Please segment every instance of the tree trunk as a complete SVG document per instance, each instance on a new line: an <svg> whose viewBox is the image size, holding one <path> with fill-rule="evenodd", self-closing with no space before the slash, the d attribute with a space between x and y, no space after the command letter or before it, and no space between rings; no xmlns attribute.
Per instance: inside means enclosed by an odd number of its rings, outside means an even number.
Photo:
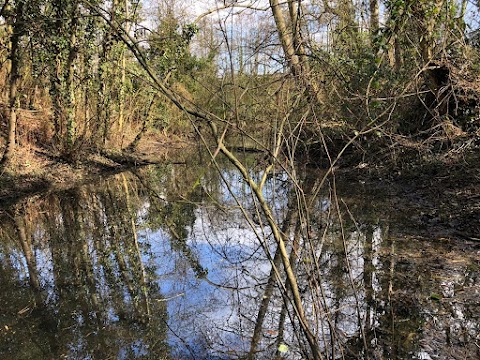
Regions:
<svg viewBox="0 0 480 360"><path fill-rule="evenodd" d="M118 97L119 103L118 128L119 133L122 139L121 147L123 144L123 134L125 111L126 75L126 48L124 44L120 43L119 45L122 47L121 52L121 75L119 93ZM125 21L125 31L129 33L131 28L130 26L129 15L129 11L128 0L125 0L124 5L123 3L126 23Z"/></svg>
<svg viewBox="0 0 480 360"><path fill-rule="evenodd" d="M358 31L357 25L355 19L355 9L354 5L351 0L340 0L337 6L337 13L340 19L340 29L345 30L348 35L355 33Z"/></svg>
<svg viewBox="0 0 480 360"><path fill-rule="evenodd" d="M377 43L376 38L378 34L379 26L379 5L378 0L370 0L369 4L370 18L370 39L373 51L375 55L378 53L378 47Z"/></svg>
<svg viewBox="0 0 480 360"><path fill-rule="evenodd" d="M288 30L286 19L279 0L270 0L270 5L279 37L287 64L298 85L303 86L307 89L308 95L310 99L314 100L318 103L322 103L322 101L318 85L312 81L307 62L301 60L305 60L305 56L302 56L302 45L303 41L298 22L298 5L293 3L293 1L289 1L289 14L294 17L290 20L296 30ZM298 48L294 45L298 43Z"/></svg>
<svg viewBox="0 0 480 360"><path fill-rule="evenodd" d="M442 14L445 0L437 0L427 5L416 1L412 9L417 20L418 26L418 31L421 35L420 42L420 50L425 71L424 72L425 83L428 87L430 91L426 98L426 103L434 113L436 117L441 117L448 114L448 100L446 97L449 91L441 91L450 86L449 69L446 67L437 63L435 57L434 53L436 45L435 32L435 28L437 20Z"/></svg>
<svg viewBox="0 0 480 360"><path fill-rule="evenodd" d="M296 77L300 77L303 71L301 65L300 60L295 51L292 33L288 31L285 18L280 4L278 0L270 0L270 4L276 25L278 33L287 62L292 73Z"/></svg>
<svg viewBox="0 0 480 360"><path fill-rule="evenodd" d="M76 134L76 102L74 78L75 74L75 62L78 53L76 32L77 30L77 6L75 3L72 10L70 27L69 50L68 58L66 66L67 70L66 87L65 91L67 99L66 104L67 108L66 131L67 129L66 138L67 153L69 153L73 150Z"/></svg>
<svg viewBox="0 0 480 360"><path fill-rule="evenodd" d="M23 2L19 2L17 6L15 15L12 13L7 20L7 33L10 33L9 50L10 63L9 66L9 85L7 118L8 122L7 145L1 161L1 165L6 165L11 162L16 150L17 136L16 137L17 119L17 105L18 107L17 94L18 84L20 79L19 66L20 61L19 50L19 46L21 35L21 26L23 26L21 18L23 11Z"/></svg>
<svg viewBox="0 0 480 360"><path fill-rule="evenodd" d="M403 53L401 44L397 34L395 34L392 42L391 49L392 58L391 59L391 65L397 73L398 72L399 72L403 66Z"/></svg>
<svg viewBox="0 0 480 360"><path fill-rule="evenodd" d="M134 139L126 148L126 150L130 152L134 152L143 136L146 132L148 129L151 119L151 110L153 106L155 98L155 94L151 98L148 106L144 112L142 117L143 119L142 126L140 130Z"/></svg>

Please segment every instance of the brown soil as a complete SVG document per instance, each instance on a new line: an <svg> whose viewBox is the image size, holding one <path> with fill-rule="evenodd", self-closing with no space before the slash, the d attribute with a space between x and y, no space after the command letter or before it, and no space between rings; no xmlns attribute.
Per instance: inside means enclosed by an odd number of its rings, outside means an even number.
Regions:
<svg viewBox="0 0 480 360"><path fill-rule="evenodd" d="M180 162L185 149L191 145L187 140L178 138L169 138L162 136L151 136L143 138L136 151L132 153L123 152L119 150L109 150L99 154L85 153L77 163L66 162L52 151L36 147L21 148L16 154L14 161L6 168L0 172L0 205L5 205L36 193L48 191L55 191L70 188L80 184L88 182L101 175L123 171L129 168L150 164L167 162L173 158Z"/></svg>

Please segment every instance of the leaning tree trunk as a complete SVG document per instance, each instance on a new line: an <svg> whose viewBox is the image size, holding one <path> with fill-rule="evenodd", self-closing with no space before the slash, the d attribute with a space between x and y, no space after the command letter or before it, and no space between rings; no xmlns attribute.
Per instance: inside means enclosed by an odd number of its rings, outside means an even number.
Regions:
<svg viewBox="0 0 480 360"><path fill-rule="evenodd" d="M302 54L303 44L303 39L301 35L298 17L298 4L294 4L292 0L288 2L289 8L290 22L293 26L287 28L287 20L279 0L270 0L270 6L274 19L279 37L287 64L298 85L306 88L309 98L317 103L322 103L319 86L313 81L306 57Z"/></svg>

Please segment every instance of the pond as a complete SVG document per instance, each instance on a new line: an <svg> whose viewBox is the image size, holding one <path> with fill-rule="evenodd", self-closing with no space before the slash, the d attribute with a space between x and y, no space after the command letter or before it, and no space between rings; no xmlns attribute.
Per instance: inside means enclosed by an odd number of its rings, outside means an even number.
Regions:
<svg viewBox="0 0 480 360"><path fill-rule="evenodd" d="M283 267L279 266L276 242L257 201L239 173L229 165L221 164L219 168L189 164L151 166L99 179L94 183L55 193L40 194L0 207L0 359L304 359L312 356L298 319ZM263 192L286 239L304 310L320 351L321 359L480 359L480 246L451 238L429 238L408 223L409 214L399 214L385 189L365 188L356 180L329 179L320 187L323 171L302 169L298 175L304 191L300 192L284 172L275 173L267 180ZM252 162L252 176L258 175ZM308 207L297 206L302 200Z"/></svg>

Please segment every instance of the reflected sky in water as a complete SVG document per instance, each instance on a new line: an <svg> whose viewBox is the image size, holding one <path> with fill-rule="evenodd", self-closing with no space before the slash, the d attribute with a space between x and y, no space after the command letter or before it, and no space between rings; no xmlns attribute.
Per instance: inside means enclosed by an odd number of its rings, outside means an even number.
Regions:
<svg viewBox="0 0 480 360"><path fill-rule="evenodd" d="M310 356L283 283L273 282L270 295L267 291L276 245L266 221L245 183L235 170L225 165L221 173L200 167L163 165L101 179L95 183L59 193L37 195L0 210L0 273L3 289L0 298L0 358L5 359L202 359L271 358L300 359ZM292 204L309 195L297 193L285 173L276 173L266 184L264 193L293 253L292 257L304 306L325 357L353 359L476 359L479 355L479 249L474 247L469 252L455 242L402 234L398 220L386 197L374 196L375 188L365 193L338 191L336 200L327 184L313 201L309 216L296 212ZM323 174L305 170L301 180L306 188L314 188ZM285 277L280 267L279 278Z"/></svg>

